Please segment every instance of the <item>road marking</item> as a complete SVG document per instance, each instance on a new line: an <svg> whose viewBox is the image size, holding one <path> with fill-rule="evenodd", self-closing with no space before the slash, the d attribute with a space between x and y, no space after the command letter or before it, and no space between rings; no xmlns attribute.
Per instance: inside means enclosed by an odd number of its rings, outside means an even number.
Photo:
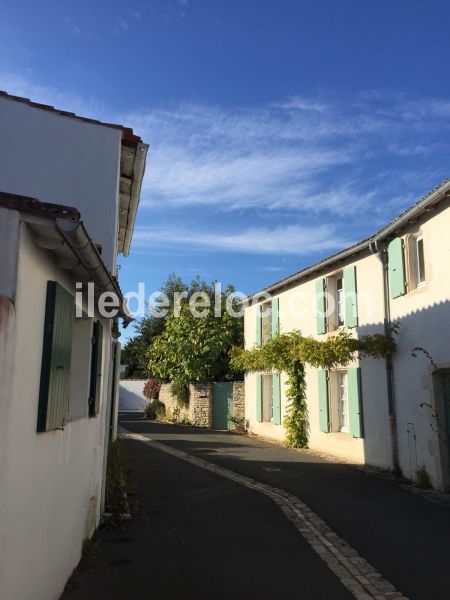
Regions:
<svg viewBox="0 0 450 600"><path fill-rule="evenodd" d="M382 600L400 599L407 600L407 597L402 594L353 548L342 538L335 533L327 524L302 501L296 496L287 492L256 480L154 440L141 434L133 433L119 426L119 435L125 438L144 442L159 450L226 478L267 496L279 507L308 543L347 589L359 600L367 600L371 599Z"/></svg>

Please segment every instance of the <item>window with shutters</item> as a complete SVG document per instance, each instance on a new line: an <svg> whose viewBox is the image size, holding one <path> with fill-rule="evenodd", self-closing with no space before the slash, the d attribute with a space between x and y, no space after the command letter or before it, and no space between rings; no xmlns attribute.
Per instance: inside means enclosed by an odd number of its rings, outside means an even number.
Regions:
<svg viewBox="0 0 450 600"><path fill-rule="evenodd" d="M74 298L65 288L55 281L47 281L47 288L43 338L43 345L39 394L37 431L42 432L63 429L67 418L69 405L73 327L74 317Z"/></svg>
<svg viewBox="0 0 450 600"><path fill-rule="evenodd" d="M408 261L408 286L410 290L416 289L424 285L426 281L425 252L424 251L424 239L422 234L420 231L409 235L407 239Z"/></svg>
<svg viewBox="0 0 450 600"><path fill-rule="evenodd" d="M363 437L363 426L361 393L360 368L350 368L345 370L343 369L329 371L325 378L325 372L320 372L323 374L322 381L322 391L320 387L321 380L319 376L319 405L321 413L321 431L327 432L342 433L349 434L356 438ZM325 414L327 410L329 413Z"/></svg>

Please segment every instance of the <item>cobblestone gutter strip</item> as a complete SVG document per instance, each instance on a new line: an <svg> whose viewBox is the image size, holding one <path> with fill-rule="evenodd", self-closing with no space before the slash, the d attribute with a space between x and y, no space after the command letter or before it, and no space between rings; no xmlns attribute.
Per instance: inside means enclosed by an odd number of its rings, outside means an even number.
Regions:
<svg viewBox="0 0 450 600"><path fill-rule="evenodd" d="M279 507L308 543L347 589L359 600L375 599L380 600L407 598L400 592L351 547L345 540L341 538L299 498L283 490L276 488L200 458L155 441L140 434L134 434L120 427L120 435L125 438L144 442L159 450L238 483L267 496Z"/></svg>

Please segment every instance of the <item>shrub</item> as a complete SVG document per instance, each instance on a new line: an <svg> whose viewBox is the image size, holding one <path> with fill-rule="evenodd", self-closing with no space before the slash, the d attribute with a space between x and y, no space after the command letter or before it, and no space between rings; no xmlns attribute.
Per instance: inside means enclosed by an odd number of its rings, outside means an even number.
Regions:
<svg viewBox="0 0 450 600"><path fill-rule="evenodd" d="M149 379L145 384L143 391L144 396L149 400L154 400L158 398L161 386L160 382L155 379Z"/></svg>
<svg viewBox="0 0 450 600"><path fill-rule="evenodd" d="M236 416L232 415L234 416L229 416L229 421L233 423L235 431L244 432L246 429L246 421L244 416Z"/></svg>
<svg viewBox="0 0 450 600"><path fill-rule="evenodd" d="M171 392L172 396L174 396L177 401L179 407L187 407L189 403L189 398L190 394L189 389L189 385L183 381L178 380L174 380L171 386Z"/></svg>
<svg viewBox="0 0 450 600"><path fill-rule="evenodd" d="M424 465L422 465L417 469L416 474L417 479L416 482L417 487L421 489L431 489L432 485L430 477Z"/></svg>
<svg viewBox="0 0 450 600"><path fill-rule="evenodd" d="M144 410L144 413L147 418L151 420L160 420L164 418L165 414L165 404L156 399L155 399L148 402Z"/></svg>

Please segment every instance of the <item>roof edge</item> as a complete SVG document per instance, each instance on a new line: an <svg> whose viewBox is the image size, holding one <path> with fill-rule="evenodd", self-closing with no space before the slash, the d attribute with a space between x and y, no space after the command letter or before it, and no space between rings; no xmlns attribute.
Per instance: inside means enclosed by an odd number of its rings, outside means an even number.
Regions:
<svg viewBox="0 0 450 600"><path fill-rule="evenodd" d="M450 195L450 180L446 179L417 202L391 221L377 232L371 236L359 242L352 246L327 257L310 266L305 268L254 293L249 297L252 301L263 295L269 295L276 293L301 281L312 275L321 271L347 258L370 248L373 243L377 248L390 239L395 232L413 219L416 219L426 209L430 206L440 201L446 196Z"/></svg>

